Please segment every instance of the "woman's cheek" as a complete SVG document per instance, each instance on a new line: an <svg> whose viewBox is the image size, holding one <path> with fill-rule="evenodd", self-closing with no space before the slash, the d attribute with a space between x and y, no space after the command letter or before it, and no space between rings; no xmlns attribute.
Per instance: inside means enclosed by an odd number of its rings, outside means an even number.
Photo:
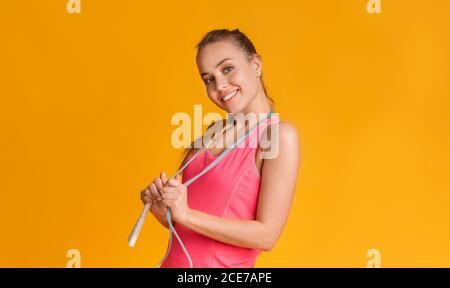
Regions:
<svg viewBox="0 0 450 288"><path fill-rule="evenodd" d="M213 91L214 95L209 94L209 97L211 101L215 103L218 107L222 108L222 106L220 98L218 93L214 93Z"/></svg>
<svg viewBox="0 0 450 288"><path fill-rule="evenodd" d="M245 78L241 72L237 71L232 75L231 76L229 81L231 86L237 86L243 89L243 85L245 84Z"/></svg>
<svg viewBox="0 0 450 288"><path fill-rule="evenodd" d="M235 75L233 75L233 77L231 81L230 81L232 85L238 87L240 91L239 92L241 98L242 96L241 103L242 101L242 100L246 100L249 96L249 91L251 91L251 87L248 85L252 85L250 81L247 81L247 79L243 73L238 73ZM248 101L243 101L245 102L247 102Z"/></svg>
<svg viewBox="0 0 450 288"><path fill-rule="evenodd" d="M220 102L219 95L217 92L215 92L213 88L209 87L207 87L207 94L209 99L213 102L217 104L221 103Z"/></svg>

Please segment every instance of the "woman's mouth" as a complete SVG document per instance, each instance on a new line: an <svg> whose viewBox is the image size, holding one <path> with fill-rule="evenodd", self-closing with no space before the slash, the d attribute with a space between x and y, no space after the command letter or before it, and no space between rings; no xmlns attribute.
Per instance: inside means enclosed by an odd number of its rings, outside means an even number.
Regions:
<svg viewBox="0 0 450 288"><path fill-rule="evenodd" d="M236 95L239 90L238 88L236 91L235 89L235 91L228 94L223 97L222 98L221 100L225 102L228 101Z"/></svg>

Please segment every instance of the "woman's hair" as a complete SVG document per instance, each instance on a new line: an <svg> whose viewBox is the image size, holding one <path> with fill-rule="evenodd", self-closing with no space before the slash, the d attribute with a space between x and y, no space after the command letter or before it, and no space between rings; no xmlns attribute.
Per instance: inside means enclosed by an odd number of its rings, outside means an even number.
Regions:
<svg viewBox="0 0 450 288"><path fill-rule="evenodd" d="M243 33L237 29L232 30L224 29L219 29L217 30L213 30L204 35L200 42L196 46L197 51L197 55L209 44L225 40L229 40L242 50L246 55L248 59L249 59L255 55L261 57L257 52L253 44L249 38ZM197 139L192 142L188 148L186 148L182 154L183 160L178 168L180 168L197 152L199 148L195 148L194 143L200 139ZM264 84L262 72L260 77L263 89L270 105L274 112L275 101L268 95L266 88ZM225 127L226 119L223 119L223 125L220 127ZM216 123L214 122L208 126L208 129Z"/></svg>

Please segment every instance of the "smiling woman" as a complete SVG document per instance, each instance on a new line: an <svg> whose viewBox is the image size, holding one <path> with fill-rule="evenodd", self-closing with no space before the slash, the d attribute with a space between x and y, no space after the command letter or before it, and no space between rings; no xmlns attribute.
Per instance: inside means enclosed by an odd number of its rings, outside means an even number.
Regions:
<svg viewBox="0 0 450 288"><path fill-rule="evenodd" d="M208 98L220 108L232 115L244 115L244 119L250 119L253 113L259 119L257 129L251 129L244 124L239 130L236 120L230 127L235 132L217 136L224 138L225 143L230 143L226 138L235 134L246 134L242 143L232 150L226 148L204 149L188 148L180 167L187 165L184 169L182 178L167 179L164 172L141 194L144 203L152 202L151 211L161 224L177 231L186 247L181 246L181 241L169 242L169 248L160 267L189 267L193 262L193 267L253 267L257 257L261 251L268 251L272 249L280 236L287 220L294 195L300 159L299 137L293 124L279 120L278 113L274 113L273 102L266 92L262 79L262 62L251 41L237 29L232 31L224 29L212 31L205 35L197 46L198 50L196 59L198 70L205 85ZM265 159L261 139L268 139L268 135L273 135L272 131L276 131L277 156ZM218 158L222 160L205 174L194 182L190 181ZM168 208L175 222L169 223L170 216L165 218ZM250 139L256 139L257 145L249 144ZM202 136L202 145L206 145Z"/></svg>
<svg viewBox="0 0 450 288"><path fill-rule="evenodd" d="M208 96L214 103L223 109L230 112L245 112L243 109L249 101L240 102L240 107L233 107L228 109L220 103L232 98L223 99L226 95L237 91L244 95L248 101L252 98L261 90L271 106L274 106L274 101L268 95L263 81L261 57L257 52L253 44L245 34L236 29L232 31L226 30L216 30L207 34L197 46L198 51L196 59L200 74L206 86Z"/></svg>

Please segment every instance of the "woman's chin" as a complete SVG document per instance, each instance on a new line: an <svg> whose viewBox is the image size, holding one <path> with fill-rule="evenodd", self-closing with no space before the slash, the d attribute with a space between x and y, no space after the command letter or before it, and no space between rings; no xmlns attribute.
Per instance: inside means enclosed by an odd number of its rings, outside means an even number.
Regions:
<svg viewBox="0 0 450 288"><path fill-rule="evenodd" d="M222 109L228 113L236 113L240 111L241 110L237 108L239 107L234 106L230 107L231 106L223 106Z"/></svg>

